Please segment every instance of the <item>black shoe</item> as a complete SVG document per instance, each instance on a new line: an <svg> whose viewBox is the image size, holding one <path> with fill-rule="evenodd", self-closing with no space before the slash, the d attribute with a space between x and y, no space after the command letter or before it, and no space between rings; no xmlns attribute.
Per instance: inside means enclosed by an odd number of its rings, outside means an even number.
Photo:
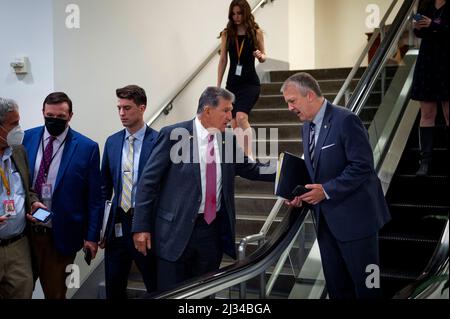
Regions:
<svg viewBox="0 0 450 319"><path fill-rule="evenodd" d="M428 175L429 167L429 161L423 160L422 160L420 164L420 166L416 173L416 176L420 177L424 177Z"/></svg>

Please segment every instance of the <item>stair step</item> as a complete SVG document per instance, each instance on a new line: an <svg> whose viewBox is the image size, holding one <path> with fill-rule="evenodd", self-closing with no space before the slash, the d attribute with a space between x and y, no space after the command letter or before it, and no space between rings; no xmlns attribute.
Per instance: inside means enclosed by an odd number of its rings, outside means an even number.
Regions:
<svg viewBox="0 0 450 319"><path fill-rule="evenodd" d="M256 181L252 181L238 176L238 177L235 178L235 193L237 194L241 193L260 194L264 194L269 195L274 193L274 183L268 182Z"/></svg>
<svg viewBox="0 0 450 319"><path fill-rule="evenodd" d="M270 139L296 139L300 138L302 129L302 125L297 119L297 122L277 123L278 124L261 122L255 123L251 123L252 128L254 129L258 138L264 137ZM270 131L275 130L277 131Z"/></svg>
<svg viewBox="0 0 450 319"><path fill-rule="evenodd" d="M420 276L421 273L415 272L407 272L401 271L394 269L382 269L381 274L380 274L382 278L389 278L402 279L410 281L413 281Z"/></svg>
<svg viewBox="0 0 450 319"><path fill-rule="evenodd" d="M441 212L438 214L444 214L449 211L449 206L440 205L424 204L404 203L390 203L389 206L396 208L396 207L403 208L417 208L422 209L433 210L437 212Z"/></svg>
<svg viewBox="0 0 450 319"><path fill-rule="evenodd" d="M272 158L278 158L279 154L286 151L293 153L297 153L303 150L303 146L301 138L297 136L293 138L273 139L267 140L269 139L263 139L259 138L253 141L254 144L253 147L256 148L256 154L259 158L268 156Z"/></svg>
<svg viewBox="0 0 450 319"><path fill-rule="evenodd" d="M435 244L439 243L437 239L428 238L424 236L413 235L409 234L395 233L385 233L381 235L379 235L379 239L381 240L388 241L400 241L413 242L420 243Z"/></svg>
<svg viewBox="0 0 450 319"><path fill-rule="evenodd" d="M300 72L306 72L312 75L315 79L319 80L326 79L338 79L345 80L350 72L352 68L335 68L331 69L324 69L302 70L278 71L270 71L270 78L271 82L284 82L288 78L293 75ZM356 72L356 77L361 77L365 70L365 68L361 68Z"/></svg>
<svg viewBox="0 0 450 319"><path fill-rule="evenodd" d="M395 202L422 203L426 203L430 202L430 199L433 199L433 204L445 206L450 204L448 193L450 182L448 175L433 175L422 177L418 177L411 174L397 174L393 179L390 186L392 190L389 194L388 199Z"/></svg>
<svg viewBox="0 0 450 319"><path fill-rule="evenodd" d="M312 75L315 79L319 81L325 79L338 79L345 80L351 71L351 68L332 68L328 69L321 69L301 70L279 71L270 71L270 78L271 82L284 82L288 78L293 75L300 72L306 72ZM389 66L385 68L386 72L386 77L389 78L393 77L397 71L398 66ZM360 78L366 70L366 67L360 67L355 74L355 78Z"/></svg>
<svg viewBox="0 0 450 319"><path fill-rule="evenodd" d="M253 214L258 215L268 214L274 206L277 199L274 195L251 194L247 193L247 194L240 193L235 195L235 204L237 212L245 212L248 214Z"/></svg>
<svg viewBox="0 0 450 319"><path fill-rule="evenodd" d="M399 241L397 240L379 240L380 264L381 269L396 269L399 271L417 273L421 273L427 265L433 253L436 246L436 242Z"/></svg>
<svg viewBox="0 0 450 319"><path fill-rule="evenodd" d="M268 108L275 109L288 109L287 105L282 94L273 95L261 95L258 100L251 112L250 116L255 110ZM380 105L381 101L381 92L375 91L368 97L366 104L370 106L376 106ZM329 92L322 95L329 101L333 101L336 97L338 92ZM274 118L274 119L282 121L282 119Z"/></svg>
<svg viewBox="0 0 450 319"><path fill-rule="evenodd" d="M272 122L273 123L277 121L288 122L294 124L299 124L299 120L297 116L286 108L266 108L262 109L256 108L252 110L249 116L249 122L253 124L254 123L268 123Z"/></svg>

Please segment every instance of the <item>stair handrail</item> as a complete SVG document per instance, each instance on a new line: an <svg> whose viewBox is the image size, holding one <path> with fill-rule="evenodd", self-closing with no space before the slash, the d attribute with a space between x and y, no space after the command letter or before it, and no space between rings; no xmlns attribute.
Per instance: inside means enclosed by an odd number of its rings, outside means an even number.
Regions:
<svg viewBox="0 0 450 319"><path fill-rule="evenodd" d="M337 105L346 93L354 77L358 71L361 64L372 47L375 42L377 38L381 33L381 37L380 40L382 40L382 35L383 35L382 31L385 27L385 24L391 13L398 1L399 0L393 0L390 6L386 12L384 16L380 22L379 27L375 29L369 41L350 72L341 88L333 102L334 105ZM347 101L343 104L346 105Z"/></svg>
<svg viewBox="0 0 450 319"><path fill-rule="evenodd" d="M277 216L282 206L283 206L284 200L279 198L276 202L269 215L263 225L259 233L247 236L241 239L238 249L238 261L245 260L246 254L247 245L253 242L258 242L258 249L266 242L267 238L268 231L273 222ZM246 293L246 283L242 282L240 285L240 299L245 299ZM265 285L261 285L260 290L260 295L263 299L265 296ZM265 275L263 272L261 275L261 280L263 280L262 278L263 273Z"/></svg>
<svg viewBox="0 0 450 319"><path fill-rule="evenodd" d="M168 115L173 108L173 103L178 96L184 91L197 76L209 63L216 55L220 50L220 43L195 70L179 88L177 89L175 94L165 103L157 110L147 123L150 127L162 114ZM271 3L276 0L260 0L255 6L252 10L252 14L256 12L259 8L263 8L270 1Z"/></svg>

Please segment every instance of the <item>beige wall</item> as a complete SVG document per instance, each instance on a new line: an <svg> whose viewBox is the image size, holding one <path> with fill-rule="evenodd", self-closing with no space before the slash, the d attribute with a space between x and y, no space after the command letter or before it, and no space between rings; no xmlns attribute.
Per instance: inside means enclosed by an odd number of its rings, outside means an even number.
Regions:
<svg viewBox="0 0 450 319"><path fill-rule="evenodd" d="M367 43L367 39L366 32L372 32L373 28L366 27L366 20L369 13L366 12L366 7L371 4L378 5L380 9L381 19L393 0L315 0L316 4L315 11L315 41L316 45L315 56L315 68L346 67L353 66L359 56ZM401 0L394 11L398 11ZM393 20L389 18L388 22Z"/></svg>
<svg viewBox="0 0 450 319"><path fill-rule="evenodd" d="M226 24L229 1L219 0L160 1L154 0L131 0L127 2L120 0L53 0L54 12L54 77L55 89L67 91L74 101L74 116L72 126L91 137L102 145L107 136L121 128L116 112L115 88L135 82L145 88L150 99L146 115L147 119L176 92L179 87L219 43L217 36ZM352 66L366 43L365 32L372 31L365 26L366 6L371 3L379 4L381 12L385 11L390 0L279 0L268 4L254 15L264 31L268 58L289 62L291 69L303 69ZM163 116L154 124L155 128L192 118L195 114L199 95L205 87L216 83L218 58L216 57L174 103L176 111L167 116ZM65 8L70 2L79 5L81 16L81 29L66 29L65 24L66 15ZM259 1L253 0L252 5Z"/></svg>
<svg viewBox="0 0 450 319"><path fill-rule="evenodd" d="M72 125L102 144L108 135L121 128L116 111L115 88L133 83L145 88L149 97L148 116L182 83L205 57L218 43L217 36L225 24L227 15L227 2L220 0L194 0L186 1L168 0L164 1L148 0L132 0L124 2L123 0L54 0L55 68L55 89L67 91L74 100L74 116ZM80 29L66 29L65 24L66 15L65 10L68 3L74 3L80 6L81 20ZM215 80L208 83L214 84Z"/></svg>
<svg viewBox="0 0 450 319"><path fill-rule="evenodd" d="M307 69L313 69L315 66L315 57L316 49L314 24L315 18L315 0L289 0L289 58L290 68L294 70Z"/></svg>
<svg viewBox="0 0 450 319"><path fill-rule="evenodd" d="M15 99L19 105L21 117L21 126L25 129L39 125L43 122L42 115L42 102L47 94L53 89L53 41L52 0L0 0L0 96ZM16 57L25 57L29 58L29 73L25 75L16 75L10 65Z"/></svg>

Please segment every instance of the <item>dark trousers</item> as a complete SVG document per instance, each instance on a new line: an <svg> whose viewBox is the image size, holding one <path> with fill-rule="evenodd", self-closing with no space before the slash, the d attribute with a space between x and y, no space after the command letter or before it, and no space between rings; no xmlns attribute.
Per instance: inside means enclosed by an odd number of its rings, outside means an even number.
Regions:
<svg viewBox="0 0 450 319"><path fill-rule="evenodd" d="M219 269L222 257L222 247L220 235L220 221L217 217L209 226L204 220L203 215L199 215L196 221L193 232L185 250L181 256L177 261L173 262L158 258L158 290L162 291L170 289L174 287L178 284L191 278L199 276L209 272L214 271Z"/></svg>
<svg viewBox="0 0 450 319"><path fill-rule="evenodd" d="M46 299L65 299L67 290L66 280L69 275L66 271L67 266L74 263L76 255L75 253L68 256L62 255L56 250L51 229L47 229L41 226L33 227L31 235L31 244L33 253L35 260L34 260L38 276Z"/></svg>
<svg viewBox="0 0 450 319"><path fill-rule="evenodd" d="M152 250L148 251L146 257L136 250L134 246L131 230L132 214L125 214L121 208L117 208L115 222L112 227L117 223L121 223L123 236L117 238L113 229L112 239L107 242L105 249L105 273L106 295L107 299L127 299L126 289L128 282L128 278L133 260L142 275L142 277L148 293L156 291L156 258Z"/></svg>
<svg viewBox="0 0 450 319"><path fill-rule="evenodd" d="M370 272L366 273L366 267L369 265L379 265L378 240L378 234L358 240L346 242L339 241L334 237L322 215L321 214L318 230L318 241L321 254L323 270L330 299L356 299L354 298L368 299L381 298L381 288L368 288L366 284L366 280L372 273Z"/></svg>

